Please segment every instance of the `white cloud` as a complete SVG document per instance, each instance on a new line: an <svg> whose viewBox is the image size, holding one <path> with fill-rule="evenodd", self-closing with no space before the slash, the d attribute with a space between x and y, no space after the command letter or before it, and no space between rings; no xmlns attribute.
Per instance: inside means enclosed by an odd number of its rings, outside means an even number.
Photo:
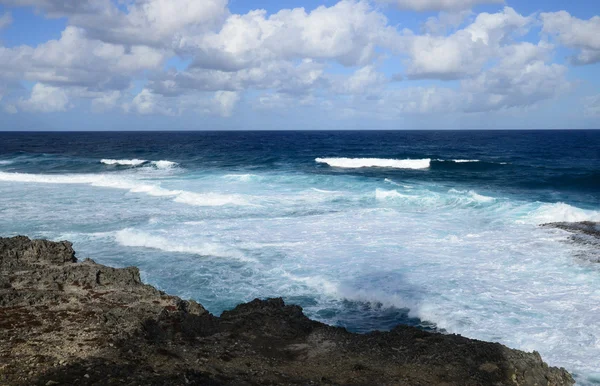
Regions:
<svg viewBox="0 0 600 386"><path fill-rule="evenodd" d="M468 9L481 4L503 4L505 0L374 0L381 3L393 4L402 9L407 9L421 12L422 11L453 10L461 10Z"/></svg>
<svg viewBox="0 0 600 386"><path fill-rule="evenodd" d="M240 99L239 93L230 91L217 91L214 96L214 108L210 111L223 117L229 117L231 116L236 105Z"/></svg>
<svg viewBox="0 0 600 386"><path fill-rule="evenodd" d="M147 69L159 69L167 55L159 50L145 46L128 46L107 43L87 38L86 31L78 27L69 26L62 33L60 39L48 41L34 48L26 46L21 46L13 48L0 48L0 70L6 74L11 74L16 79L22 78L33 81L54 85L64 85L88 87L94 89L123 89L128 87L133 76Z"/></svg>
<svg viewBox="0 0 600 386"><path fill-rule="evenodd" d="M543 32L555 36L560 43L568 47L580 50L579 54L571 59L572 63L582 65L600 62L600 16L595 16L587 20L582 20L572 16L565 11L550 13L542 13L540 17L543 23Z"/></svg>
<svg viewBox="0 0 600 386"><path fill-rule="evenodd" d="M403 38L400 42L400 49L408 53L409 58L406 62L407 66L407 75L414 79L424 78L448 80L453 79L458 79L477 74L488 61L500 53L502 45L508 41L513 34L525 32L534 19L518 14L513 8L505 7L502 11L494 14L482 13L477 16L473 23L458 31L448 36L443 36L427 34L423 35L416 35L409 31L405 31Z"/></svg>
<svg viewBox="0 0 600 386"><path fill-rule="evenodd" d="M155 114L170 115L174 115L174 112L172 108L166 105L166 101L164 97L155 94L150 90L143 88L133 99L131 103L124 106L126 112L132 111L142 115L151 115Z"/></svg>
<svg viewBox="0 0 600 386"><path fill-rule="evenodd" d="M392 27L380 8L367 0L341 0L334 4L309 10L303 8L283 9L272 14L262 9L234 15L227 8L227 0L126 0L116 3L110 0L0 0L0 4L36 6L46 17L67 17L67 26L59 39L48 41L37 46L0 47L0 81L18 85L23 80L38 82L27 100L11 94L13 88L6 88L4 102L29 111L64 111L83 99L89 101L93 112L105 112L121 105L126 112L143 115L160 115L206 114L224 117L232 116L240 105L259 108L282 109L304 106L323 109L332 114L398 118L405 114L448 114L528 108L568 91L572 85L566 80L566 67L552 63L553 45L546 43L533 44L519 40L538 22L535 16L523 16L508 6L494 13L474 14L469 8L478 4L503 2L478 0L388 0L404 9L445 11L426 20L420 33ZM585 22L557 12L543 17L545 33L555 35L560 43L580 49L579 62L590 61L598 50L595 39L583 29L595 30L596 17ZM444 83L427 87L411 87L411 82L391 83L404 79L461 80L447 87ZM140 82L145 85L136 95L128 94ZM167 71L164 66L172 57L175 64Z"/></svg>
<svg viewBox="0 0 600 386"><path fill-rule="evenodd" d="M180 50L196 56L194 66L231 71L249 67L255 67L266 61L277 60L290 60L307 58L329 60L334 60L346 66L369 64L377 54L375 49L379 46L386 46L396 33L394 29L388 26L386 16L375 10L365 1L343 0L330 7L321 6L310 12L306 12L303 8L284 10L270 16L263 10L252 11L244 15L231 15L218 33L211 33L197 37L182 38Z"/></svg>
<svg viewBox="0 0 600 386"><path fill-rule="evenodd" d="M465 22L466 19L473 15L472 10L462 10L460 11L442 11L436 16L429 17L423 25L423 30L427 33L434 35L445 35L448 31L456 28Z"/></svg>
<svg viewBox="0 0 600 386"><path fill-rule="evenodd" d="M98 113L107 111L112 109L116 107L118 102L121 97L121 91L112 91L108 92L102 93L98 96L92 99L91 105L93 111Z"/></svg>
<svg viewBox="0 0 600 386"><path fill-rule="evenodd" d="M131 0L119 1L121 7L117 7L111 0L0 0L0 3L15 6L33 6L43 12L49 17L68 17L71 25L78 26L86 29L91 37L111 43L122 43L138 45L148 45L169 48L178 40L181 34L192 34L218 26L227 15L227 0Z"/></svg>
<svg viewBox="0 0 600 386"><path fill-rule="evenodd" d="M56 112L65 111L71 107L69 103L69 98L65 92L65 91L59 88L46 85L37 82L32 89L29 99L21 99L18 104L20 108L27 111L40 112Z"/></svg>
<svg viewBox="0 0 600 386"><path fill-rule="evenodd" d="M6 12L0 16L0 30L1 30L5 28L11 24L13 20L11 14L12 13Z"/></svg>
<svg viewBox="0 0 600 386"><path fill-rule="evenodd" d="M368 94L376 91L380 91L383 86L390 81L383 73L377 71L373 65L369 65L356 70L351 76L340 79L338 79L338 83L336 86L337 91L342 93L357 94Z"/></svg>

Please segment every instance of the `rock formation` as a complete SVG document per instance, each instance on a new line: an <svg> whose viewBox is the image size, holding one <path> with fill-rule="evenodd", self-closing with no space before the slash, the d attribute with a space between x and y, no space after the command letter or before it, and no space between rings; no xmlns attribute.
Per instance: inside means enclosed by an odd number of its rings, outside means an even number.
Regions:
<svg viewBox="0 0 600 386"><path fill-rule="evenodd" d="M115 269L98 264L88 259L78 263L70 243L33 240L20 236L12 238L0 238L0 385L7 385L264 385L300 385L315 384L338 385L573 385L573 379L565 370L546 366L538 353L527 353L510 349L499 344L473 340L456 335L442 335L400 325L389 332L375 332L363 335L355 334L308 319L298 306L284 304L282 299L255 300L215 317L194 301L184 301L142 283L137 268Z"/></svg>

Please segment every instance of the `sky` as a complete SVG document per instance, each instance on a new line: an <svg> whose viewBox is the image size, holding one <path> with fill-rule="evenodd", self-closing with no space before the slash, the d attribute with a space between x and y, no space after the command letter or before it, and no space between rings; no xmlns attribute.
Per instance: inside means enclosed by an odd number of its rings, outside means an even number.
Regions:
<svg viewBox="0 0 600 386"><path fill-rule="evenodd" d="M600 2L551 0L121 0L0 0L0 130L251 130L412 129L600 129Z"/></svg>

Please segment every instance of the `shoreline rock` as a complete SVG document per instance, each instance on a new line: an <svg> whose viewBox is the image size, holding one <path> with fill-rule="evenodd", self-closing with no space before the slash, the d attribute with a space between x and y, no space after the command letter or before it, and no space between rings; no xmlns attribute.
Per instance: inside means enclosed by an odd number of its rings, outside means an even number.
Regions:
<svg viewBox="0 0 600 386"><path fill-rule="evenodd" d="M398 326L389 332L375 332L360 335L308 319L298 306L285 304L282 299L253 300L224 313L219 317L214 316L197 303L166 294L142 282L137 267L118 269L98 264L88 259L78 263L71 243L34 240L19 236L0 240L0 384L5 385L260 385L302 385L313 384L336 385L571 385L575 382L566 370L547 366L538 353L528 353L510 349L497 343L482 342L455 335L432 333L406 326Z"/></svg>
<svg viewBox="0 0 600 386"><path fill-rule="evenodd" d="M600 222L583 221L581 222L559 222L542 224L541 227L546 228L556 228L570 233L569 241L583 248L582 250L575 252L575 256L584 260L595 262L600 262Z"/></svg>

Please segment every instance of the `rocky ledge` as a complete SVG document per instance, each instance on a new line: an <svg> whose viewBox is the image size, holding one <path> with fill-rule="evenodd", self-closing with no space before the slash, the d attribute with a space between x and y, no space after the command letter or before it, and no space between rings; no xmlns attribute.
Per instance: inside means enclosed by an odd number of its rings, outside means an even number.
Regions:
<svg viewBox="0 0 600 386"><path fill-rule="evenodd" d="M431 333L400 325L389 332L375 332L363 335L355 334L308 319L298 306L284 304L282 299L255 300L215 317L194 301L184 301L142 283L137 268L116 269L97 264L91 260L77 261L71 243L33 240L21 236L12 238L0 238L0 384L5 385L230 385L276 385L317 384L372 385L377 384L426 385L571 385L575 382L565 370L546 366L539 354L513 350L499 344L478 341L458 336Z"/></svg>
<svg viewBox="0 0 600 386"><path fill-rule="evenodd" d="M583 250L575 251L575 256L593 262L600 262L600 222L583 221L581 222L559 222L543 224L541 226L545 228L556 228L570 233L569 241L583 248L581 249Z"/></svg>

